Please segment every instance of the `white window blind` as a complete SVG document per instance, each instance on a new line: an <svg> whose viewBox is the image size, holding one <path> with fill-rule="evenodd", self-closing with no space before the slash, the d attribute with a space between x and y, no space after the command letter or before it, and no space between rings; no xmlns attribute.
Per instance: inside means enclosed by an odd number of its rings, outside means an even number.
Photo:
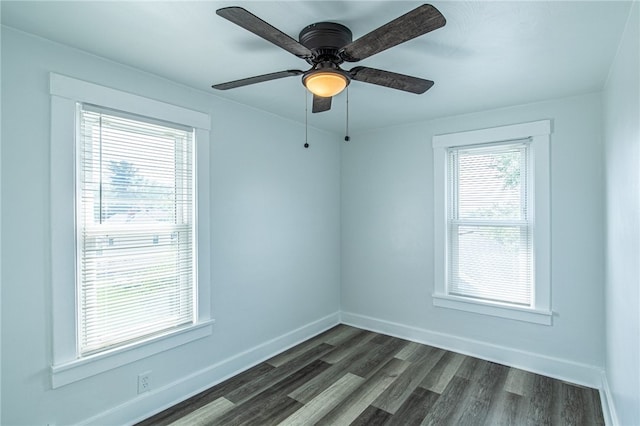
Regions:
<svg viewBox="0 0 640 426"><path fill-rule="evenodd" d="M526 307L532 306L533 266L533 241L531 204L529 198L529 144L527 140L468 147L453 147L448 149L448 270L448 294L486 301L501 302Z"/></svg>
<svg viewBox="0 0 640 426"><path fill-rule="evenodd" d="M142 339L194 323L196 300L194 225L194 129L84 104L79 106L78 184L77 207L78 245L77 277L78 311L78 348L80 355L86 355Z"/></svg>

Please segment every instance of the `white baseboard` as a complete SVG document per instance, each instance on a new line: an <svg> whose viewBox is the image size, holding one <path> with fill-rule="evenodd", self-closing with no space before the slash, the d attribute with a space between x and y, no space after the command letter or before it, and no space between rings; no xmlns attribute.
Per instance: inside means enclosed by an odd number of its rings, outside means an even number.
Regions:
<svg viewBox="0 0 640 426"><path fill-rule="evenodd" d="M263 343L241 353L210 366L172 383L165 385L90 418L80 423L84 425L103 424L115 424L124 425L136 423L203 391L284 351L327 330L340 323L340 313L336 312L292 331Z"/></svg>
<svg viewBox="0 0 640 426"><path fill-rule="evenodd" d="M613 397L608 382L607 376L605 371L603 371L601 376L601 380L602 384L600 390L600 394L604 419L607 426L617 426L621 423L619 423L617 415L613 401Z"/></svg>
<svg viewBox="0 0 640 426"><path fill-rule="evenodd" d="M356 314L345 312L341 312L341 323L429 345L535 373L589 387L601 389L602 385L602 369L594 366L503 346L415 327Z"/></svg>

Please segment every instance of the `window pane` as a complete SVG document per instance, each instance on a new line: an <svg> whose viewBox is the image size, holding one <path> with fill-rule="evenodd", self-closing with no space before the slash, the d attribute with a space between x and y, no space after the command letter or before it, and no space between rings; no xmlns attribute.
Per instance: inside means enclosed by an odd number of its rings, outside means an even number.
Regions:
<svg viewBox="0 0 640 426"><path fill-rule="evenodd" d="M451 294L524 305L528 306L531 302L531 248L529 232L526 226L519 227L497 226L451 226L450 237L452 242L450 284L449 290Z"/></svg>
<svg viewBox="0 0 640 426"><path fill-rule="evenodd" d="M459 151L457 157L458 184L457 191L458 200L457 211L457 218L464 219L498 218L509 219L524 219L526 209L522 208L525 191L521 177L521 168L524 158L524 148L520 146L510 146L489 151L485 149L474 151Z"/></svg>

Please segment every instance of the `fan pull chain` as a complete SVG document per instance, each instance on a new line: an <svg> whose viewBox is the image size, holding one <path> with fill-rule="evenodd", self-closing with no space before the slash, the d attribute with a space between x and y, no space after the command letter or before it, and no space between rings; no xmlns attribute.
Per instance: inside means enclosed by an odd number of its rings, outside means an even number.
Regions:
<svg viewBox="0 0 640 426"><path fill-rule="evenodd" d="M305 142L304 146L305 148L309 148L308 137L308 93L306 89L304 90L305 98Z"/></svg>
<svg viewBox="0 0 640 426"><path fill-rule="evenodd" d="M349 90L347 86L346 93L346 126L345 139L344 137L345 142L346 142L350 141L349 130Z"/></svg>

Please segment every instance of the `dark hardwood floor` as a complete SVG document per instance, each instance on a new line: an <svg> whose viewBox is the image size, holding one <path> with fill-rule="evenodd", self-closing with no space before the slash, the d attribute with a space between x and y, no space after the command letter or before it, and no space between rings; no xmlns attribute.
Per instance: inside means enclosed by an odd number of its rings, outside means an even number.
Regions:
<svg viewBox="0 0 640 426"><path fill-rule="evenodd" d="M144 421L138 425L313 425L580 425L604 425L598 390L580 386L433 347L343 325L340 325Z"/></svg>

